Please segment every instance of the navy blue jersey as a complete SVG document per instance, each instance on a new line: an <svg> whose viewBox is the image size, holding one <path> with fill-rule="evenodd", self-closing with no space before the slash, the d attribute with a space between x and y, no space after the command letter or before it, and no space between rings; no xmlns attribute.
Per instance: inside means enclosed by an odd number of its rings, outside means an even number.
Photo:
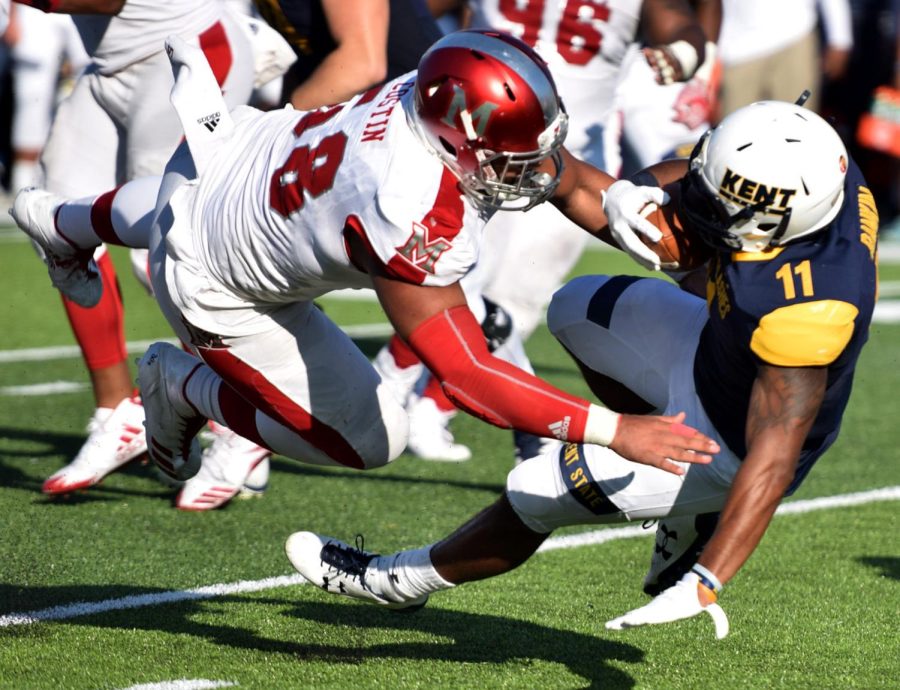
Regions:
<svg viewBox="0 0 900 690"><path fill-rule="evenodd" d="M696 391L709 417L729 447L740 457L746 455L745 431L751 389L760 364L790 367L825 366L828 372L825 398L802 449L796 474L786 494L794 492L813 464L836 439L851 390L853 374L861 350L867 339L877 291L877 240L878 218L873 198L857 165L850 160L845 186L845 198L841 211L826 229L763 253L719 253L710 263L707 290L710 317L702 333L694 364Z"/></svg>

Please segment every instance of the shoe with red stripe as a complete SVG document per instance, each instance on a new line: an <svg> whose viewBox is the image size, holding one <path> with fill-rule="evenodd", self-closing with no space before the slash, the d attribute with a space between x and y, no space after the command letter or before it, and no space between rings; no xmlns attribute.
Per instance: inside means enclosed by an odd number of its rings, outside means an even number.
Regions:
<svg viewBox="0 0 900 690"><path fill-rule="evenodd" d="M10 213L17 224L39 247L53 285L66 297L80 306L87 308L95 306L100 300L102 293L102 282L98 268L92 257L94 249L82 249L70 243L58 230L56 224L56 214L59 207L67 200L63 197L34 187L27 187L18 192Z"/></svg>
<svg viewBox="0 0 900 690"><path fill-rule="evenodd" d="M188 511L205 511L221 507L236 497L249 497L262 495L267 487L268 480L270 451L218 424L211 424L213 443L203 451L201 467L198 473L184 484L174 503L178 509Z"/></svg>
<svg viewBox="0 0 900 690"><path fill-rule="evenodd" d="M88 425L89 436L77 455L70 463L55 473L44 482L42 491L47 494L55 495L68 493L95 485L109 474L146 453L147 447L143 424L144 410L139 397L125 398L115 409L97 408Z"/></svg>
<svg viewBox="0 0 900 690"><path fill-rule="evenodd" d="M195 475L200 467L200 446L196 434L207 421L184 397L183 390L190 376L204 364L197 358L168 343L157 342L152 344L138 363L138 378L145 411L145 423L148 454L165 475L178 481L184 481Z"/></svg>

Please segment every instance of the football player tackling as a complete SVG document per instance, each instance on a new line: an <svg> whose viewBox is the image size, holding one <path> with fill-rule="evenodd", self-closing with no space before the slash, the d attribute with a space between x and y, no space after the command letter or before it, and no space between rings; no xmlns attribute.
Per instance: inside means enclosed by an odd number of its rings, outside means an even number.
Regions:
<svg viewBox="0 0 900 690"><path fill-rule="evenodd" d="M150 456L166 473L183 478L196 470L195 432L210 418L276 453L311 463L369 469L387 464L404 450L408 433L406 413L350 338L312 304L315 298L337 288L372 286L393 326L441 381L448 396L461 408L493 424L572 442L608 445L622 456L680 476L686 463L709 463L719 444L682 424L683 413L658 416L619 414L566 393L492 356L458 283L477 260L483 227L496 210L528 208L549 199L586 230L606 233L607 220L626 233L630 217L640 227L639 209L649 200L661 201L661 192L621 182L603 210L599 199L615 180L571 156L563 147L567 118L546 65L529 47L504 33L469 31L444 36L421 58L418 71L369 90L346 103L308 112L237 109L229 116L203 55L175 37L167 45L177 77L171 97L185 130L186 142L170 161L164 178L142 178L98 197L69 201L37 189L19 193L12 213L21 227L46 250L52 281L71 298L88 306L99 298L100 283L90 263L90 252L101 240L131 246L149 245L152 284L161 308L183 342L191 345L195 356L160 342L151 346L138 365Z"/></svg>
<svg viewBox="0 0 900 690"><path fill-rule="evenodd" d="M667 414L685 409L686 422L716 439L722 448L712 464L692 464L679 476L624 461L613 448L572 443L515 467L499 500L436 545L380 557L309 532L296 532L285 546L291 563L310 581L330 591L396 608L422 605L432 592L506 572L526 561L556 527L660 518L657 543L644 584L653 601L606 623L611 630L672 621L711 612L719 638L728 633L728 621L716 602L720 591L756 549L782 497L791 494L838 435L858 356L866 340L875 300L878 220L872 196L836 132L816 114L788 102L758 102L734 113L701 139L689 161L662 163L644 181L662 183L681 177L680 218L716 250L708 266L705 301L662 280L629 276L582 276L557 291L547 316L550 329L579 365L593 391L611 408L621 412Z"/></svg>

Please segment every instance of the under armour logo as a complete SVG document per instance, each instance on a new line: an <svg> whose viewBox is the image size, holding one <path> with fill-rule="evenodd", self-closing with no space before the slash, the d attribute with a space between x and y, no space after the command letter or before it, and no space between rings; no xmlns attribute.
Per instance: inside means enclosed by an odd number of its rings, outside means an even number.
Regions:
<svg viewBox="0 0 900 690"><path fill-rule="evenodd" d="M202 117L197 120L198 124L201 124L207 128L209 132L213 132L218 125L221 119L221 112L217 112L210 115Z"/></svg>
<svg viewBox="0 0 900 690"><path fill-rule="evenodd" d="M674 541L677 540L677 531L667 529L662 523L659 528L663 538L655 544L655 552L662 555L664 560L668 560L674 554L666 548L670 539Z"/></svg>

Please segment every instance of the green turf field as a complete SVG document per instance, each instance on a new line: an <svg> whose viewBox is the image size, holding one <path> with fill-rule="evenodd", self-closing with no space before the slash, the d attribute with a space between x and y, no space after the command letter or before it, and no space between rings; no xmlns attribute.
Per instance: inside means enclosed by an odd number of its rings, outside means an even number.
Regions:
<svg viewBox="0 0 900 690"><path fill-rule="evenodd" d="M363 532L368 549L392 550L431 542L495 499L512 464L511 434L459 415L452 424L458 440L473 446L476 458L464 464L429 463L406 456L371 474L316 468L276 458L267 495L204 514L179 513L148 466L131 465L90 490L59 501L40 494L41 481L69 460L81 445L92 402L83 365L68 349L50 353L42 348L74 344L53 289L29 246L11 232L0 231L1 279L6 296L0 316L0 688L521 688L898 688L900 682L900 550L897 545L900 468L897 392L900 388L900 325L890 309L900 297L900 264L882 266L884 320L874 324L840 439L789 503L798 511L777 516L759 550L726 589L721 601L731 619L732 633L718 642L706 616L666 626L615 633L604 630L604 621L646 601L639 588L652 546L651 531L634 536L620 527L607 528L605 543L576 547L564 537L590 529L566 531L550 548L510 575L436 595L423 611L401 615L334 597L298 582L281 548L289 533L305 528L349 540ZM137 288L121 252L115 252L126 297L129 341L172 337L152 301ZM571 363L545 331L538 331L528 346L538 373L570 391L587 394ZM326 311L342 325L384 323L374 303L323 300ZM583 258L579 271L630 271L625 258L594 251ZM358 342L371 355L381 343L380 337L369 336ZM858 493L856 505L840 507L828 499ZM70 392L42 392L41 384Z"/></svg>

